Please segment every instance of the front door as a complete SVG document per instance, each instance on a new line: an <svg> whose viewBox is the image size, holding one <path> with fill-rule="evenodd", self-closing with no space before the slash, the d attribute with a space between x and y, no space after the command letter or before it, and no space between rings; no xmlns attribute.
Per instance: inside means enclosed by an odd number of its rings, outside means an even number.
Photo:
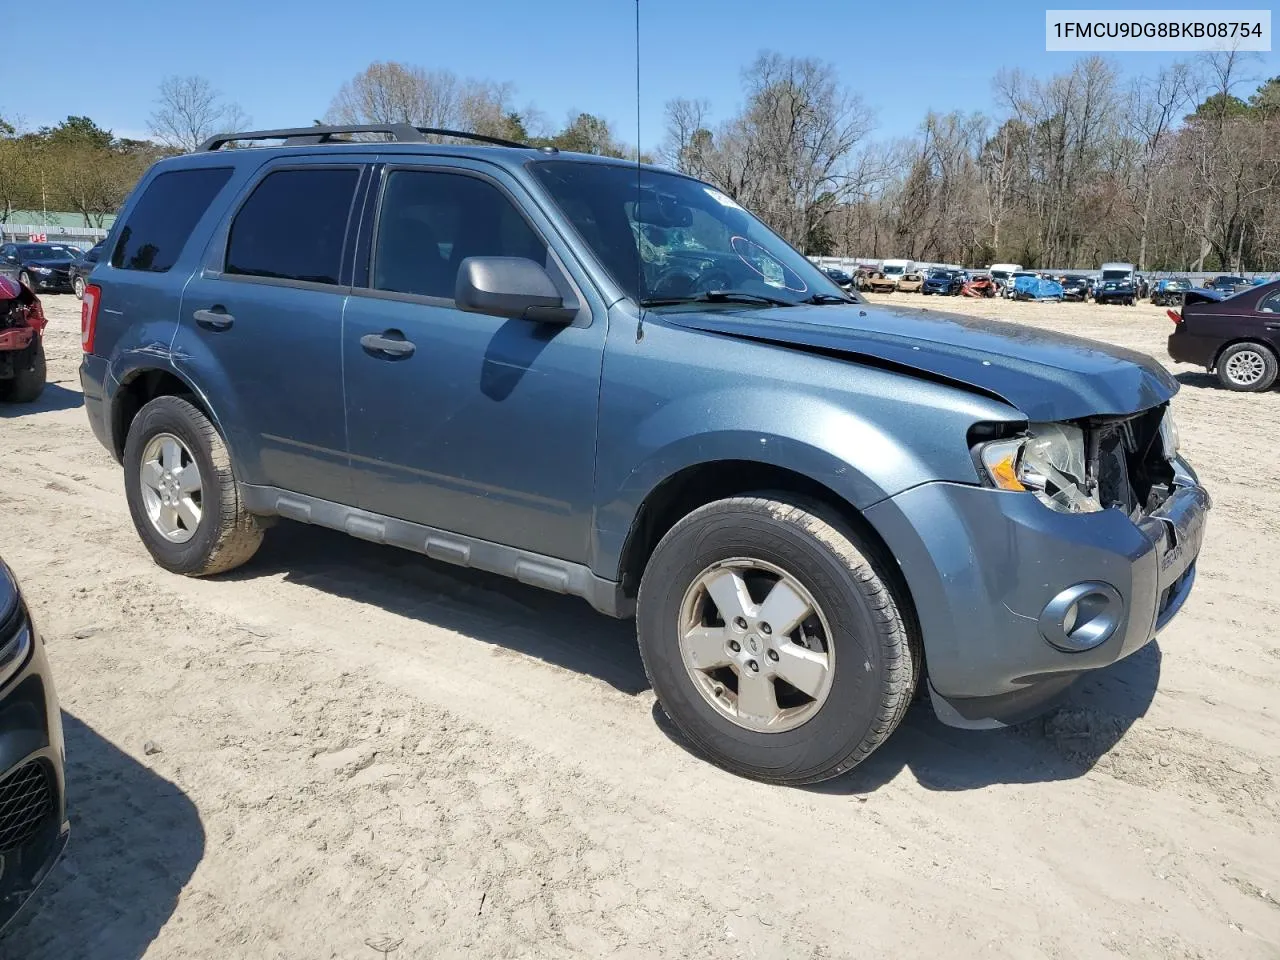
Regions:
<svg viewBox="0 0 1280 960"><path fill-rule="evenodd" d="M240 480L346 503L350 498L342 385L341 322L348 288L343 277L346 238L364 168L360 163L308 162L295 157L269 165L249 189L237 212L211 242L207 267L192 278L182 296L181 331L173 346L179 365L209 396L235 452Z"/></svg>
<svg viewBox="0 0 1280 960"><path fill-rule="evenodd" d="M586 562L591 521L597 411L606 320L600 303L579 297L584 307L574 325L562 326L463 312L453 304L458 264L469 255L533 258L569 283L568 256L538 212L522 213L523 188L513 179L486 166L424 160L423 164L393 166L384 171L365 284L354 288L344 313L343 342L349 445L357 505L378 513L575 562Z"/></svg>

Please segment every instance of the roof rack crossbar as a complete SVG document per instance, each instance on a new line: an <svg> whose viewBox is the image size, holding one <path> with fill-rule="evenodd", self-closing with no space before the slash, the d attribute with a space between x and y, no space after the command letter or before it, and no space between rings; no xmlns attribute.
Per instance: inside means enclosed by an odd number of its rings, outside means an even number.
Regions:
<svg viewBox="0 0 1280 960"><path fill-rule="evenodd" d="M441 128L418 127L405 123L365 124L307 127L228 133L211 137L200 146L197 152L215 152L230 142L272 140L284 140L286 145L310 145L335 142L334 137L353 134L374 133L386 134L393 142L425 142L428 136L446 136L506 147L530 149L528 144L490 136Z"/></svg>

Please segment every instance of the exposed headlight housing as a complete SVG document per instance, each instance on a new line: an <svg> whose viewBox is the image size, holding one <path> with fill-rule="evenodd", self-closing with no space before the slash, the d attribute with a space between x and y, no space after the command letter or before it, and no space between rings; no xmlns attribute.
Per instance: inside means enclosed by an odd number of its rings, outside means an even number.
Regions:
<svg viewBox="0 0 1280 960"><path fill-rule="evenodd" d="M1170 461L1174 461L1179 454L1180 446L1180 435L1172 414L1172 407L1166 407L1160 423L1160 432L1165 458Z"/></svg>
<svg viewBox="0 0 1280 960"><path fill-rule="evenodd" d="M979 458L991 482L1001 490L1031 492L1046 506L1063 513L1093 513L1104 509L1097 496L1089 491L1087 482L1084 435L1080 428L1070 424L1052 423L1031 423L1026 436L987 443L979 448Z"/></svg>

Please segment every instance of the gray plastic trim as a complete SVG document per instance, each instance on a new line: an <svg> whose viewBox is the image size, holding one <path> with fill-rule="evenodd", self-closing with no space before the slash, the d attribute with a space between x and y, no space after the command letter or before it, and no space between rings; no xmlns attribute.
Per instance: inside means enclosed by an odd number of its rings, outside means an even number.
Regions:
<svg viewBox="0 0 1280 960"><path fill-rule="evenodd" d="M272 487L241 483L241 499L250 513L284 518L341 531L364 540L401 547L441 561L502 575L553 592L581 597L602 614L625 619L634 615L634 600L624 595L619 583L596 576L587 566L394 518L329 501Z"/></svg>

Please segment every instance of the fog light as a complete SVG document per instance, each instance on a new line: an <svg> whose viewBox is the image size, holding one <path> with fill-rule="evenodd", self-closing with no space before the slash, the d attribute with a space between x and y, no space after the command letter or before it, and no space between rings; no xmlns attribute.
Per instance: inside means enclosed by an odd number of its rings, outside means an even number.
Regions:
<svg viewBox="0 0 1280 960"><path fill-rule="evenodd" d="M1123 618L1124 602L1115 588L1103 582L1090 581L1080 583L1061 591L1046 605L1039 618L1039 627L1043 636L1051 645L1065 652L1083 652L1101 645L1114 635Z"/></svg>

